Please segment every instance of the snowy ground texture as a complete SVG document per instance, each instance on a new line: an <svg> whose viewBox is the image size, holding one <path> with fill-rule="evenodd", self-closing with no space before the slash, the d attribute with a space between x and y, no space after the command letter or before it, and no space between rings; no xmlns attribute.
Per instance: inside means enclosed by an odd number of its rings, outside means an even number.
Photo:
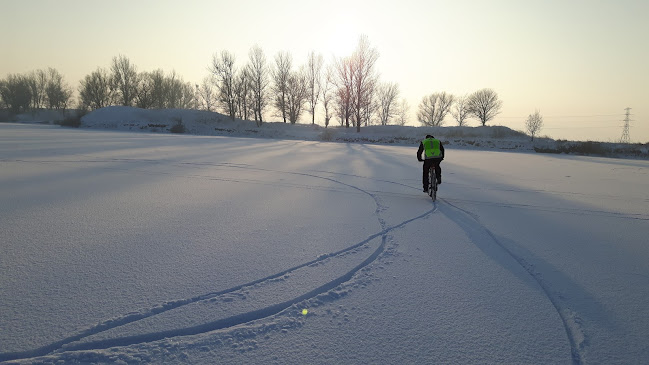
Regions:
<svg viewBox="0 0 649 365"><path fill-rule="evenodd" d="M417 144L330 143L312 140L183 135L62 128L50 125L0 124L0 363L63 363L387 364L643 364L649 359L649 250L646 239L649 228L649 161L461 149L448 146L437 203L421 192L421 166L415 159Z"/></svg>

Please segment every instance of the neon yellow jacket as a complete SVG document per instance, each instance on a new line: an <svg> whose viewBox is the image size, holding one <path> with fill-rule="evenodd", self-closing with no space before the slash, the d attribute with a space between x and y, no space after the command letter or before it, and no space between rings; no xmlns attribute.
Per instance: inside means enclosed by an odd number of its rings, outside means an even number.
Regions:
<svg viewBox="0 0 649 365"><path fill-rule="evenodd" d="M421 142L418 150L417 155L419 161L423 161L422 157L422 153L425 152L425 159L441 158L442 160L444 157L444 148L442 144L438 139L434 138L427 138Z"/></svg>

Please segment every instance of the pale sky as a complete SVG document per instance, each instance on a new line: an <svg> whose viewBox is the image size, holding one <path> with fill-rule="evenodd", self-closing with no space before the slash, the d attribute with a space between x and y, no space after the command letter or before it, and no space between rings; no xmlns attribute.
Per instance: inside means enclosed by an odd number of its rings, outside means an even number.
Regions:
<svg viewBox="0 0 649 365"><path fill-rule="evenodd" d="M0 77L51 67L56 68L76 91L82 78L99 67L109 68L112 58L121 54L127 56L141 72L160 68L167 72L174 70L186 81L199 84L207 74L213 54L226 49L236 55L238 67L247 64L250 47L260 45L270 63L278 51L289 51L296 67L305 62L308 52L313 50L323 55L326 63L352 53L361 34L365 34L380 55L377 66L382 81L399 83L402 97L411 105L411 125L419 125L415 118L417 107L425 95L443 91L460 96L486 87L495 90L504 104L502 113L490 123L523 130L526 117L538 109L544 117L545 124L541 134L556 138L614 141L621 137L625 108L632 107L630 137L633 142L649 142L649 1L645 0L333 0L326 1L292 0L118 0L104 1L82 0L0 0ZM455 123L449 115L446 126Z"/></svg>

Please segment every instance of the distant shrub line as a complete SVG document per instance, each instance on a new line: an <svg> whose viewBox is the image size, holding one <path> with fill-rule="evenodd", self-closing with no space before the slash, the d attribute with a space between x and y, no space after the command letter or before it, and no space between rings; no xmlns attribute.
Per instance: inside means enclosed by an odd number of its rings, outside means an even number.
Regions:
<svg viewBox="0 0 649 365"><path fill-rule="evenodd" d="M539 153L562 154L572 154L588 156L602 156L606 157L623 155L647 158L648 154L649 144L629 144L623 146L619 144L592 141L580 142L571 142L558 140L555 147L534 147L535 152Z"/></svg>

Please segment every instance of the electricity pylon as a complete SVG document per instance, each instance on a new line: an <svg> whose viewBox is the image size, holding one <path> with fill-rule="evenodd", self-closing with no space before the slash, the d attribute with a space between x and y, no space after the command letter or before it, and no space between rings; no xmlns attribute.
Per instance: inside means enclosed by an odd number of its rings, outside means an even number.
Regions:
<svg viewBox="0 0 649 365"><path fill-rule="evenodd" d="M624 120L625 124L624 124L622 136L620 142L623 143L630 143L629 129L630 117L630 112L631 108L627 107L628 108L625 108L626 112L626 116Z"/></svg>

